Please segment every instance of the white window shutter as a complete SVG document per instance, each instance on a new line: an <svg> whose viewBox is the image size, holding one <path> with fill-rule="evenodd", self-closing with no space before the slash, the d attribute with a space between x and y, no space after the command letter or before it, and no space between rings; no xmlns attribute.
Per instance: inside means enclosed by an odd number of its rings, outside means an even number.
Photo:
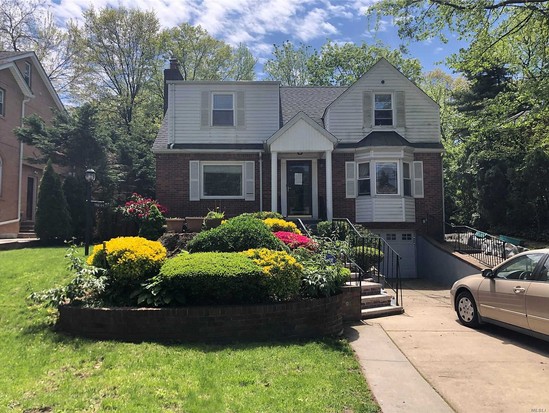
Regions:
<svg viewBox="0 0 549 413"><path fill-rule="evenodd" d="M395 91L395 98L396 122L396 126L401 128L405 127L406 108L405 103L405 91Z"/></svg>
<svg viewBox="0 0 549 413"><path fill-rule="evenodd" d="M189 201L196 201L200 200L200 161L189 161Z"/></svg>
<svg viewBox="0 0 549 413"><path fill-rule="evenodd" d="M245 193L244 195L246 201L255 201L255 161L246 161L244 164L244 189Z"/></svg>
<svg viewBox="0 0 549 413"><path fill-rule="evenodd" d="M372 92L364 91L363 94L363 127L367 129L373 128L372 127L373 103L373 99Z"/></svg>
<svg viewBox="0 0 549 413"><path fill-rule="evenodd" d="M239 91L236 95L236 123L237 129L244 129L245 127L245 95L243 91Z"/></svg>
<svg viewBox="0 0 549 413"><path fill-rule="evenodd" d="M201 127L209 127L210 125L210 114L211 110L210 99L210 93L204 90L201 94Z"/></svg>
<svg viewBox="0 0 549 413"><path fill-rule="evenodd" d="M356 162L345 162L345 168L346 190L346 198L356 198L356 187L357 183L356 176Z"/></svg>
<svg viewBox="0 0 549 413"><path fill-rule="evenodd" d="M424 198L424 190L423 167L423 161L413 161L413 172L414 174L413 179L414 197L419 198Z"/></svg>

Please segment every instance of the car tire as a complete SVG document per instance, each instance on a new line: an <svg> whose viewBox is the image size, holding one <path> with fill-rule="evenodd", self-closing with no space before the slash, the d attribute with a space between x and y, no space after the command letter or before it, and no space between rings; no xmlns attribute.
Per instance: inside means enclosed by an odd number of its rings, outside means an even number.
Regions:
<svg viewBox="0 0 549 413"><path fill-rule="evenodd" d="M455 307L458 318L461 324L471 328L475 328L479 326L479 320L476 303L473 297L469 291L463 291L459 293L456 299L456 305Z"/></svg>

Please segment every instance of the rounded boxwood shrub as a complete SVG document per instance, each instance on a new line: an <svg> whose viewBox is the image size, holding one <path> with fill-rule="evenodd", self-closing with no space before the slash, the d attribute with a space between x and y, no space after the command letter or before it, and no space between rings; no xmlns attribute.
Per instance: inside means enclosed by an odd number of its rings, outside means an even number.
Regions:
<svg viewBox="0 0 549 413"><path fill-rule="evenodd" d="M162 267L158 276L153 278L139 300L147 304L162 305L242 304L268 302L268 290L265 276L261 267L241 253L219 253L205 252L203 253L188 254L184 253L166 261Z"/></svg>
<svg viewBox="0 0 549 413"><path fill-rule="evenodd" d="M353 248L352 254L354 260L363 270L367 271L373 266L383 259L384 255L383 252L378 249L373 247L361 246L357 246Z"/></svg>
<svg viewBox="0 0 549 413"><path fill-rule="evenodd" d="M257 211L259 212L247 213L243 213L238 216L243 217L251 217L263 220L270 218L282 219L284 218L281 214L277 212L267 211Z"/></svg>
<svg viewBox="0 0 549 413"><path fill-rule="evenodd" d="M299 234L302 232L297 228L297 225L293 222L287 221L282 219L274 218L267 218L262 221L270 228L272 232L284 231Z"/></svg>
<svg viewBox="0 0 549 413"><path fill-rule="evenodd" d="M302 278L303 267L296 259L286 252L282 251L275 251L264 248L259 249L251 249L241 253L253 260L257 264L261 266L266 277L268 292L270 298L275 301L285 301L293 299L298 296Z"/></svg>
<svg viewBox="0 0 549 413"><path fill-rule="evenodd" d="M220 226L210 230L201 232L188 243L188 249L190 253L201 252L239 252L255 248L266 248L274 250L279 250L283 248L283 244L277 239L265 224L265 223L258 219L245 216L238 216L227 221Z"/></svg>
<svg viewBox="0 0 549 413"><path fill-rule="evenodd" d="M129 305L133 303L130 297L133 292L139 288L141 284L158 273L166 257L166 249L159 241L151 241L141 237L118 237L101 244L94 246L92 254L87 258L87 264L106 269L107 283L105 299L116 305Z"/></svg>

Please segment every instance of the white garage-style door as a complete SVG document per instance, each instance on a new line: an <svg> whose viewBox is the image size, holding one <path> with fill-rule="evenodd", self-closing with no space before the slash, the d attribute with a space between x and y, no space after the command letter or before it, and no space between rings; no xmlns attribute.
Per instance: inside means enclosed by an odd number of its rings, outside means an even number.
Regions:
<svg viewBox="0 0 549 413"><path fill-rule="evenodd" d="M400 267L401 278L417 278L416 246L416 235L415 231L385 230L374 231L383 238L401 257Z"/></svg>

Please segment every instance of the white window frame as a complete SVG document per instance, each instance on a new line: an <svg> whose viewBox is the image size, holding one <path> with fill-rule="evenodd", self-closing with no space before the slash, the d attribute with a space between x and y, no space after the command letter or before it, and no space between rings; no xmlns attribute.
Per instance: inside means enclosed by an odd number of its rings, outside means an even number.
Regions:
<svg viewBox="0 0 549 413"><path fill-rule="evenodd" d="M30 88L31 87L32 77L32 66L30 62L26 61L25 60L24 65L25 69L23 75L25 81L29 87Z"/></svg>
<svg viewBox="0 0 549 413"><path fill-rule="evenodd" d="M379 91L372 93L372 124L374 128L394 128L395 124L395 100L393 92ZM376 109L375 105L376 101L376 96L380 95L391 95L391 110L390 108L392 118L391 119L391 125L376 125Z"/></svg>
<svg viewBox="0 0 549 413"><path fill-rule="evenodd" d="M374 189L373 193L377 196L401 196L402 191L401 186L400 178L402 175L402 168L400 160L392 160L386 159L388 160L378 160L374 161L374 166L373 170L374 174L374 183L373 187ZM397 187L396 193L389 193L391 194L383 193L377 193L377 168L379 164L388 164L386 163L396 164L396 183Z"/></svg>
<svg viewBox="0 0 549 413"><path fill-rule="evenodd" d="M5 115L5 98L6 94L4 89L2 88L0 88L0 117L4 117Z"/></svg>
<svg viewBox="0 0 549 413"><path fill-rule="evenodd" d="M235 93L231 92L212 92L211 97L211 127L235 127L237 122L236 118L235 97ZM219 96L220 95L231 96L232 100L232 109L230 110L233 114L233 120L232 124L218 125L214 124L214 111L220 111L229 112L229 109L215 109L214 104L215 100L215 96Z"/></svg>
<svg viewBox="0 0 549 413"><path fill-rule="evenodd" d="M200 161L200 199L245 199L245 163L242 161ZM239 195L222 196L214 195L204 195L204 187L205 183L204 174L204 166L240 166L241 174L241 194Z"/></svg>

